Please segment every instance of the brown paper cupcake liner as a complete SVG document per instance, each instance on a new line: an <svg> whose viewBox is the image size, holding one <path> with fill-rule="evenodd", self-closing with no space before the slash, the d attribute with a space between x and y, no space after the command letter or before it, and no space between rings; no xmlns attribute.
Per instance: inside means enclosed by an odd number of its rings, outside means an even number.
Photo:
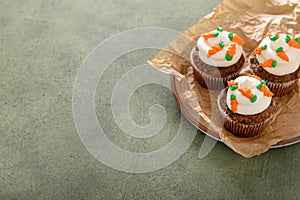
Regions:
<svg viewBox="0 0 300 200"><path fill-rule="evenodd" d="M274 93L274 96L278 96L279 97L289 93L297 86L297 79L290 80L286 82L273 82L269 80L265 79L265 80L267 83L268 88ZM250 68L251 73L263 78L263 77L256 73L255 72L252 68L252 65L256 67L259 67L258 62L255 58L255 53L253 52L252 52L248 60L248 64L249 63L251 67ZM253 60L255 59L255 63L253 63Z"/></svg>
<svg viewBox="0 0 300 200"><path fill-rule="evenodd" d="M194 74L197 81L201 86L210 90L220 90L224 89L227 85L227 81L233 80L234 79L238 77L241 69L224 77L219 77L213 76L203 71L199 70L194 62L194 60L192 56L192 52L194 51L194 47L190 55L190 60L193 67ZM244 56L244 55L245 54L241 55Z"/></svg>
<svg viewBox="0 0 300 200"><path fill-rule="evenodd" d="M224 121L224 128L226 129L235 135L241 137L253 137L257 135L261 132L268 126L271 121L273 114L259 123L255 124L245 124L238 121L234 120L227 114L225 110L221 105L220 103L223 96L226 95L226 89L223 89L218 96L217 102L220 113Z"/></svg>
<svg viewBox="0 0 300 200"><path fill-rule="evenodd" d="M224 120L224 127L235 135L241 137L253 137L259 134L264 129L268 126L269 123L271 118L267 118L267 119L258 124L249 125L240 123L233 120L228 116L225 116L226 113L221 114L225 117Z"/></svg>
<svg viewBox="0 0 300 200"><path fill-rule="evenodd" d="M297 85L297 79L293 80L292 80L288 82L277 83L269 81L267 81L267 85L269 88L274 94L274 96L282 96L291 92L291 90L293 90Z"/></svg>

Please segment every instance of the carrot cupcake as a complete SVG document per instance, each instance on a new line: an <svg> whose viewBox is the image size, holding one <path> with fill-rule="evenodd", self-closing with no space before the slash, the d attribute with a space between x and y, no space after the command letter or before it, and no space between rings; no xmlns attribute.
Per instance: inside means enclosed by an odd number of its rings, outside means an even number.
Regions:
<svg viewBox="0 0 300 200"><path fill-rule="evenodd" d="M278 34L277 34L264 38L254 53L252 53L249 60L252 73L253 73L259 76L263 79L267 81L267 85L273 93L277 96L281 96L290 92L294 88L296 87L298 78L300 58L300 47L298 42L298 38L294 38L287 34Z"/></svg>
<svg viewBox="0 0 300 200"><path fill-rule="evenodd" d="M228 82L228 87L222 90L218 97L217 101L220 112L224 120L224 127L235 135L242 137L251 137L255 136L261 132L270 122L270 120L275 112L275 107L272 101L273 94L268 88L265 81L256 76L250 75L252 76L241 76L235 79Z"/></svg>
<svg viewBox="0 0 300 200"><path fill-rule="evenodd" d="M244 41L236 34L231 33L224 30L220 27L217 27L217 29L208 33L206 33L200 36L197 42L197 44L193 49L191 53L191 62L194 67L195 76L200 85L209 89L223 89L226 85L227 81L235 78L238 76L239 72L245 61L243 50Z"/></svg>

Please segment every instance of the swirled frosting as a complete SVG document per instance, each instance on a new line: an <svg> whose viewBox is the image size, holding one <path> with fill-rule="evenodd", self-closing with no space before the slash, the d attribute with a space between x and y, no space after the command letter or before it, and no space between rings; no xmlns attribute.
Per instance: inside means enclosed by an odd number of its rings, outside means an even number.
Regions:
<svg viewBox="0 0 300 200"><path fill-rule="evenodd" d="M219 67L227 67L232 65L236 63L240 58L243 52L243 47L242 47L244 43L242 39L235 34L233 34L230 32L224 31L221 27L217 27L217 30L204 34L199 38L197 42L197 46L199 50L199 56L202 61L207 64L212 66Z"/></svg>
<svg viewBox="0 0 300 200"><path fill-rule="evenodd" d="M278 34L277 34L264 38L256 51L256 57L261 66L268 72L274 75L280 76L288 74L295 72L298 68L300 63L300 47L298 43L298 38L293 38L287 34Z"/></svg>
<svg viewBox="0 0 300 200"><path fill-rule="evenodd" d="M246 115L250 115L257 114L267 109L271 102L273 94L267 87L265 81L256 76L240 76L234 80L227 82L229 87L227 93L226 102L228 107L235 113Z"/></svg>

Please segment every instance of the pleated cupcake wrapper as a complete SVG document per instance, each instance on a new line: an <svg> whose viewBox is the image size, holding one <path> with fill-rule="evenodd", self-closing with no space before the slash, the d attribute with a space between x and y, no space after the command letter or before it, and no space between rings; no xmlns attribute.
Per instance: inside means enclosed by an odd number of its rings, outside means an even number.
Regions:
<svg viewBox="0 0 300 200"><path fill-rule="evenodd" d="M295 88L297 84L297 80L290 80L292 81L279 83L268 81L267 80L267 85L270 90L274 93L274 96L282 96L288 93L294 88Z"/></svg>
<svg viewBox="0 0 300 200"><path fill-rule="evenodd" d="M210 90L220 90L224 89L227 85L227 81L233 80L239 76L240 70L225 77L216 77L209 75L209 74L198 69L194 62L193 55L192 57L193 53L192 52L195 51L194 47L190 54L190 60L193 66L194 70L195 77L197 81L201 86L206 88Z"/></svg>
<svg viewBox="0 0 300 200"><path fill-rule="evenodd" d="M233 120L228 116L224 115L227 113L223 113L224 121L224 127L235 135L241 137L253 137L259 134L264 129L268 126L269 123L271 118L267 118L267 119L257 124L253 124L249 125L240 123Z"/></svg>
<svg viewBox="0 0 300 200"><path fill-rule="evenodd" d="M287 82L274 82L267 80L266 80L268 88L274 93L274 96L282 96L288 93L295 87L296 87L297 83L297 79L293 80L291 80ZM247 62L251 64L250 57L253 57L253 55L252 53ZM250 68L251 73L254 74L256 73Z"/></svg>
<svg viewBox="0 0 300 200"><path fill-rule="evenodd" d="M226 112L221 106L220 103L221 100L223 95L226 95L226 89L223 89L220 93L217 100L218 105L220 113L224 120L224 128L226 129L235 135L241 137L253 137L257 135L261 132L268 126L273 115L271 115L267 118L265 119L261 122L257 124L249 124L251 125L241 123L233 120Z"/></svg>

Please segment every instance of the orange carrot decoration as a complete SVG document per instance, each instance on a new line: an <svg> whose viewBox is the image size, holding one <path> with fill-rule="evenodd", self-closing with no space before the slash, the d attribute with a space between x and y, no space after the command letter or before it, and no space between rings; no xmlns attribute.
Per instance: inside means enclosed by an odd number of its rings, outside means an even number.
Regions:
<svg viewBox="0 0 300 200"><path fill-rule="evenodd" d="M214 33L210 32L212 33L206 33L202 35L205 40L209 40L207 39L212 38L214 37Z"/></svg>
<svg viewBox="0 0 300 200"><path fill-rule="evenodd" d="M225 59L228 61L231 61L233 57L236 52L236 45L237 44L234 43L230 44L230 45L227 50L225 55Z"/></svg>
<svg viewBox="0 0 300 200"><path fill-rule="evenodd" d="M300 49L300 47L296 40L295 39L291 39L287 42L288 44L288 45L295 48Z"/></svg>
<svg viewBox="0 0 300 200"><path fill-rule="evenodd" d="M282 59L288 62L289 62L289 59L285 52L284 50L283 52L283 47L280 47L276 49L276 52L277 56L278 56Z"/></svg>
<svg viewBox="0 0 300 200"><path fill-rule="evenodd" d="M227 81L229 87L236 85L238 85L238 82L234 82L234 80L229 80L231 81Z"/></svg>
<svg viewBox="0 0 300 200"><path fill-rule="evenodd" d="M210 39L208 38L218 37L219 33L220 32L210 32L208 33L202 34L203 38L206 40Z"/></svg>
<svg viewBox="0 0 300 200"><path fill-rule="evenodd" d="M235 95L233 94L231 94L230 99L230 103L232 112L235 113L237 111L237 107L238 103Z"/></svg>
<svg viewBox="0 0 300 200"><path fill-rule="evenodd" d="M260 92L261 90L264 94L264 96L271 97L274 95L265 85L262 85L260 89Z"/></svg>
<svg viewBox="0 0 300 200"><path fill-rule="evenodd" d="M278 56L282 59L288 62L289 62L289 58L285 52L286 51L278 51L280 52L276 52L277 56Z"/></svg>
<svg viewBox="0 0 300 200"><path fill-rule="evenodd" d="M275 41L279 38L279 33L277 33L274 35L269 34L269 36L270 40Z"/></svg>
<svg viewBox="0 0 300 200"><path fill-rule="evenodd" d="M226 54L227 54L232 57L233 57L236 52L236 47L234 43L232 44L230 44L226 52Z"/></svg>
<svg viewBox="0 0 300 200"><path fill-rule="evenodd" d="M264 93L264 96L271 97L274 95L266 86L266 81L264 80L262 80L260 84L256 86L257 88L258 89Z"/></svg>
<svg viewBox="0 0 300 200"><path fill-rule="evenodd" d="M215 54L221 50L222 48L217 44L213 46L212 45L208 52L207 57L211 57L210 56Z"/></svg>
<svg viewBox="0 0 300 200"><path fill-rule="evenodd" d="M276 60L273 59L269 59L265 61L261 63L260 62L260 66L265 67L276 67Z"/></svg>
<svg viewBox="0 0 300 200"><path fill-rule="evenodd" d="M236 34L233 34L232 41L237 43L242 46L244 45L244 41Z"/></svg>
<svg viewBox="0 0 300 200"><path fill-rule="evenodd" d="M259 47L256 51L255 53L258 55L261 55L263 49L261 48L263 47Z"/></svg>
<svg viewBox="0 0 300 200"><path fill-rule="evenodd" d="M250 74L247 76L254 78L255 78L260 81L262 81L262 79L256 75Z"/></svg>
<svg viewBox="0 0 300 200"><path fill-rule="evenodd" d="M238 89L238 82L235 82L232 80L228 81L227 82L229 88L231 88L229 89L233 91L234 90Z"/></svg>
<svg viewBox="0 0 300 200"><path fill-rule="evenodd" d="M246 88L239 88L238 91L242 93L242 95L246 96L247 98L251 99L255 96L254 95L251 91L250 89Z"/></svg>
<svg viewBox="0 0 300 200"><path fill-rule="evenodd" d="M262 51L267 49L267 45L264 45L260 47L256 50L256 54L258 55L261 55Z"/></svg>
<svg viewBox="0 0 300 200"><path fill-rule="evenodd" d="M250 89L246 88L240 88L237 90L243 94L241 95L243 95L250 99L250 100L253 104L257 99L257 96L252 93Z"/></svg>
<svg viewBox="0 0 300 200"><path fill-rule="evenodd" d="M216 44L212 46L211 47L208 51L207 57L211 57L210 56L215 54L221 50L224 46L224 43L222 42L218 43L220 44Z"/></svg>

